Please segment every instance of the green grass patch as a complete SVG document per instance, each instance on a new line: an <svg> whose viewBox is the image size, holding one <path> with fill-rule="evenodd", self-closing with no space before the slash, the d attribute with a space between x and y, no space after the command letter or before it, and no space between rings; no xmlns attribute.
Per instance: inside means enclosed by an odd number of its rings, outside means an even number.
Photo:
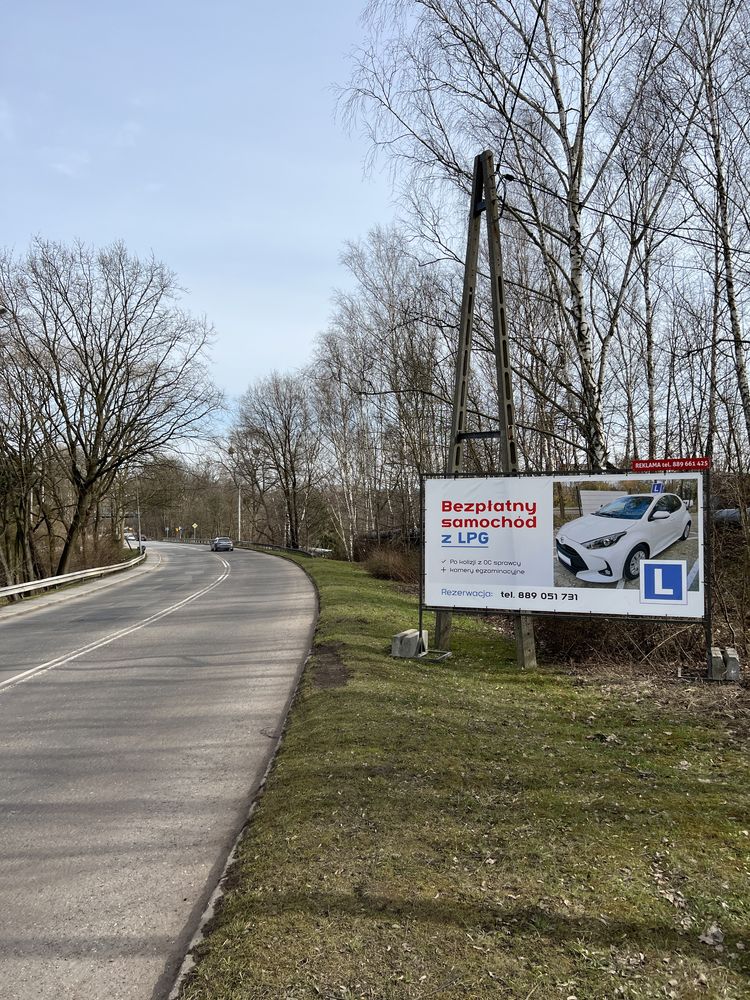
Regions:
<svg viewBox="0 0 750 1000"><path fill-rule="evenodd" d="M370 577L359 567L331 561L304 560L319 589L322 606L314 656L308 665L282 746L227 883L228 890L181 993L184 1000L348 998L568 998L668 997L737 1000L750 996L748 751L720 721L625 694L613 685L586 683L553 667L519 673L512 648L484 619L454 618L453 658L438 664L389 658L391 634L416 624L416 600L393 585Z"/></svg>

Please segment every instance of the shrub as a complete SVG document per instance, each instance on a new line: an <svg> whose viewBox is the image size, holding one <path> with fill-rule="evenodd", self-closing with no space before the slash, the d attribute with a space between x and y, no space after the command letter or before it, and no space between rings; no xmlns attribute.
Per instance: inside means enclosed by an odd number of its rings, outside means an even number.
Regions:
<svg viewBox="0 0 750 1000"><path fill-rule="evenodd" d="M385 546L381 546L371 550L363 563L368 573L376 578L392 580L403 583L418 585L420 569L420 557L418 549L408 549Z"/></svg>

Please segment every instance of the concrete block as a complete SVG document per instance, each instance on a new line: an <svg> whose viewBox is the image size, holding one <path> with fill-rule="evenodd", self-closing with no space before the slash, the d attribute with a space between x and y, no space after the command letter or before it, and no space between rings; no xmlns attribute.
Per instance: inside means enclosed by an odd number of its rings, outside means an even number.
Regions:
<svg viewBox="0 0 750 1000"><path fill-rule="evenodd" d="M711 655L709 669L709 679L716 680L723 680L726 668L720 647L711 647Z"/></svg>
<svg viewBox="0 0 750 1000"><path fill-rule="evenodd" d="M728 647L722 650L722 654L725 668L724 679L728 681L739 681L741 678L741 672L738 654L735 648Z"/></svg>
<svg viewBox="0 0 750 1000"><path fill-rule="evenodd" d="M426 630L422 630L420 644L420 632L416 629L409 629L392 636L391 657L415 657L420 653L427 650L428 634Z"/></svg>

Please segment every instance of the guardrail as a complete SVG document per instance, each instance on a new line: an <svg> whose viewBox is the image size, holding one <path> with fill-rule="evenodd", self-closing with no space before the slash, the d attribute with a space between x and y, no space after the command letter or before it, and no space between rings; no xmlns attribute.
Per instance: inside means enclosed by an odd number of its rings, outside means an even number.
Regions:
<svg viewBox="0 0 750 1000"><path fill-rule="evenodd" d="M288 552L293 554L311 557L326 557L332 554L333 549L313 548L305 549L301 548L295 549L283 546L264 543L246 542L234 543L240 547L252 546L256 548Z"/></svg>
<svg viewBox="0 0 750 1000"><path fill-rule="evenodd" d="M81 581L91 578L100 577L132 567L146 559L146 552L126 562L106 567L102 567L81 571L21 584L0 588L0 598L21 595L39 590L51 589L69 583Z"/></svg>
<svg viewBox="0 0 750 1000"><path fill-rule="evenodd" d="M242 540L233 542L235 548L255 548L282 551L305 556L326 558L332 554L334 550L325 548L295 549L279 545ZM211 545L213 538L206 539L189 537L181 539L173 538L163 538L158 541L179 544Z"/></svg>

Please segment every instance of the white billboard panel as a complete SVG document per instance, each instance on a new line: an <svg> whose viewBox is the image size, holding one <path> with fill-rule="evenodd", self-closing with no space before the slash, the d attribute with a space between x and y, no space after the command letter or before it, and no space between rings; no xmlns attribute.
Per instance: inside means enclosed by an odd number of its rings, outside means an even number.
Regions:
<svg viewBox="0 0 750 1000"><path fill-rule="evenodd" d="M426 607L669 617L703 619L704 609L702 475L694 473L661 473L575 476L429 479L425 483L424 542L424 603ZM602 491L601 505L596 503L595 492Z"/></svg>

